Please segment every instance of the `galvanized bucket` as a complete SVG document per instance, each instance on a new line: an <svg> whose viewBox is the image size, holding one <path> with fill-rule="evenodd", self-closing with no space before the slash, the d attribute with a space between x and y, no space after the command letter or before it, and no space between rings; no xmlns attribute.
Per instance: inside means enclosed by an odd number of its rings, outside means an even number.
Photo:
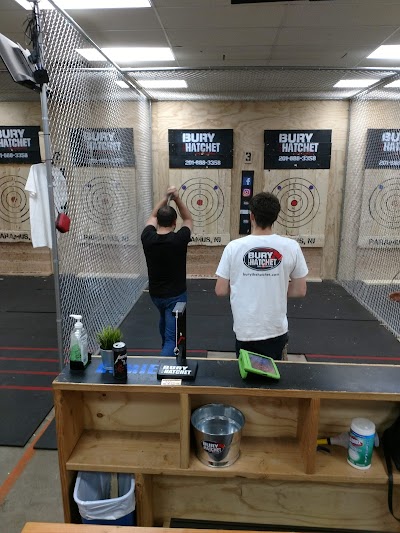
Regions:
<svg viewBox="0 0 400 533"><path fill-rule="evenodd" d="M216 467L226 467L231 465L239 458L241 434L245 421L243 413L234 407L222 404L207 404L197 409L192 413L191 420L196 441L196 454L199 460L207 466Z"/></svg>

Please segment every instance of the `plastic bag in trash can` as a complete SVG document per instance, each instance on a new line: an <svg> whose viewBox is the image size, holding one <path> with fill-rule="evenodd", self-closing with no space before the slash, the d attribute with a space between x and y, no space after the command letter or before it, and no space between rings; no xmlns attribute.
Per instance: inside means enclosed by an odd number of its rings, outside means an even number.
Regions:
<svg viewBox="0 0 400 533"><path fill-rule="evenodd" d="M118 474L118 493L121 495L117 498L110 498L111 486L111 474L100 472L79 472L76 480L73 497L78 506L81 517L86 520L117 520L122 517L131 513L135 510L135 502L134 491L135 483L134 476L130 474Z"/></svg>

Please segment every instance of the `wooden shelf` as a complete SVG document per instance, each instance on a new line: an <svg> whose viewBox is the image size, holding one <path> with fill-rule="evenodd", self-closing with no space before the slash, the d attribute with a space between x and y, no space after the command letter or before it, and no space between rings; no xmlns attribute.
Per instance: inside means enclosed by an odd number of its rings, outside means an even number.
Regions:
<svg viewBox="0 0 400 533"><path fill-rule="evenodd" d="M303 480L328 483L362 483L387 484L387 476L383 460L378 450L374 451L371 469L365 470L356 469L347 463L347 451L343 448L336 446L329 447L330 453L321 451L317 453L316 470L313 474L305 474L298 443L295 439L243 437L241 441L239 459L228 468L215 468L205 465L196 457L195 449L191 451L188 469L180 469L179 462L180 444L179 435L172 434L106 431L95 431L85 430L66 463L67 470L74 471L84 470L95 471L152 474L156 473L174 475L220 477L222 472L224 477L245 477L251 479L292 480Z"/></svg>
<svg viewBox="0 0 400 533"><path fill-rule="evenodd" d="M359 470L347 464L347 450L338 446L329 446L330 453L315 450L318 435L332 435L347 431L353 417L361 416L372 419L380 433L398 417L400 402L399 376L388 370L366 368L352 373L335 365L280 365L281 382L244 382L238 375L236 361L200 361L196 383L173 387L161 386L154 373L154 364L134 358L138 373L129 376L130 383L119 385L111 382L113 377L98 375L92 367L83 376L74 377L65 369L54 385L60 471L65 518L66 522L78 521L77 508L70 496L78 471L118 472L136 474L135 492L138 526L161 526L169 516L226 521L250 521L312 527L337 527L348 530L350 521L353 529L400 533L400 526L387 511L387 475L381 449L374 449L371 469ZM246 421L241 439L239 459L229 467L213 468L202 463L197 457L190 423L191 413L201 405L217 402L235 406L244 413ZM395 472L395 485L400 485L400 473Z"/></svg>
<svg viewBox="0 0 400 533"><path fill-rule="evenodd" d="M338 446L329 446L330 453L322 452L317 452L316 471L313 477L317 481L329 483L344 483L349 484L353 483L362 484L387 485L388 479L387 473L382 451L378 449L374 449L370 468L366 470L356 469L347 463L347 450ZM400 483L400 473L394 475Z"/></svg>
<svg viewBox="0 0 400 533"><path fill-rule="evenodd" d="M66 464L67 470L83 470L113 472L160 472L179 469L180 451L180 439L178 434L108 431L102 431L84 430Z"/></svg>

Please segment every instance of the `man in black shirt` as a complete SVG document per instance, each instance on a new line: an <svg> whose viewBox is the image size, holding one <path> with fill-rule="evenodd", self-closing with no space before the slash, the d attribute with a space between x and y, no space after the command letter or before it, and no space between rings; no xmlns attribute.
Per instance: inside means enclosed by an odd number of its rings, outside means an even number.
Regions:
<svg viewBox="0 0 400 533"><path fill-rule="evenodd" d="M186 264L187 246L190 241L193 224L191 214L181 199L175 187L169 187L165 197L154 208L141 235L141 239L148 269L149 285L149 292L152 300L160 312L159 328L162 339L162 356L174 356L174 350L176 343L175 318L171 312L177 302L187 302L186 283ZM177 217L177 213L175 209L168 205L168 199L174 200L183 222L181 229L175 232Z"/></svg>

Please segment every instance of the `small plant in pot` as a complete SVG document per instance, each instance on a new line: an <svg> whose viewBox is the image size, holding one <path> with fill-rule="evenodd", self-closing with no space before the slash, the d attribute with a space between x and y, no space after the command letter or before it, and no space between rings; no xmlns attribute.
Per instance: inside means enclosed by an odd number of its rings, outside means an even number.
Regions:
<svg viewBox="0 0 400 533"><path fill-rule="evenodd" d="M111 371L113 370L113 344L122 340L123 334L119 328L110 326L105 326L101 331L97 333L96 337L100 347L100 352L104 369Z"/></svg>

